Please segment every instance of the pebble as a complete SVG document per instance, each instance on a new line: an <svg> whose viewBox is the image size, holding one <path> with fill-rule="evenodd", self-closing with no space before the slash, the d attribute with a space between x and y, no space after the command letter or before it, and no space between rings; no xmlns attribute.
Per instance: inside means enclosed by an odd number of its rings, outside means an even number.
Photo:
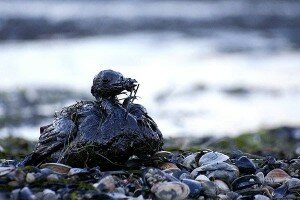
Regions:
<svg viewBox="0 0 300 200"><path fill-rule="evenodd" d="M179 182L162 182L164 183L159 183L152 186L151 191L152 192L153 192L158 199L169 200L182 200L187 198L190 193L190 189L189 188L186 184Z"/></svg>
<svg viewBox="0 0 300 200"><path fill-rule="evenodd" d="M238 160L236 160L235 164L238 168L241 173L245 173L248 174L255 173L256 169L256 166L254 162L250 159L245 156L240 157Z"/></svg>
<svg viewBox="0 0 300 200"><path fill-rule="evenodd" d="M291 178L286 172L281 169L275 168L277 169L274 169L268 173L265 177L265 181L268 185L273 186L279 186L277 185L281 184Z"/></svg>
<svg viewBox="0 0 300 200"><path fill-rule="evenodd" d="M46 188L43 192L43 196L42 200L57 200L58 199L56 194L53 190L47 189Z"/></svg>
<svg viewBox="0 0 300 200"><path fill-rule="evenodd" d="M68 174L69 172L72 168L71 166L70 168L70 166L58 163L44 163L46 164L42 164L41 167L42 168L47 168L58 174Z"/></svg>
<svg viewBox="0 0 300 200"><path fill-rule="evenodd" d="M148 167L140 166L142 167L132 170L103 171L99 168L74 168L56 163L51 163L43 166L39 169L34 167L17 168L12 165L8 166L5 160L0 160L0 195L2 199L10 199L14 200L25 199L31 200L39 199L43 200L72 199L166 199L220 199L224 200L235 199L254 199L258 200L279 199L294 199L299 197L300 189L300 180L298 177L298 172L299 158L288 160L277 160L273 158L266 158L263 162L260 160L256 161L244 156L231 158L223 153L216 152L185 154L175 154L166 151L156 154L154 160L160 162L154 162L148 166L152 162L147 162Z"/></svg>
<svg viewBox="0 0 300 200"><path fill-rule="evenodd" d="M225 161L229 159L230 158L226 155L218 152L209 152L205 154L199 159L199 166L204 166L204 165L220 163Z"/></svg>
<svg viewBox="0 0 300 200"><path fill-rule="evenodd" d="M59 178L57 174L51 174L47 176L47 180L51 182L55 182L59 180Z"/></svg>
<svg viewBox="0 0 300 200"><path fill-rule="evenodd" d="M26 178L26 182L29 183L33 183L35 181L35 177L34 173L27 173Z"/></svg>
<svg viewBox="0 0 300 200"><path fill-rule="evenodd" d="M98 190L102 192L110 192L114 191L115 187L115 182L114 178L110 175L108 175L104 177L96 184L93 186Z"/></svg>
<svg viewBox="0 0 300 200"><path fill-rule="evenodd" d="M203 191L203 187L202 187L201 183L200 183L197 181L189 179L183 179L182 182L183 183L187 185L189 187L190 191L188 196L189 198L193 198L194 199L199 197Z"/></svg>

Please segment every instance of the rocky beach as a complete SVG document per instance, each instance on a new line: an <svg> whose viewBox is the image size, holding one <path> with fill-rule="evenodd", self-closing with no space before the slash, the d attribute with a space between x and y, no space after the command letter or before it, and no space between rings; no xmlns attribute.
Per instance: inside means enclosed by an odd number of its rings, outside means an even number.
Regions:
<svg viewBox="0 0 300 200"><path fill-rule="evenodd" d="M0 200L68 200L101 199L160 199L164 200L197 199L245 200L300 199L300 37L300 3L296 0L215 0L184 0L90 0L0 0ZM92 80L96 73L105 69L110 69L121 72L124 76L114 73L107 79ZM108 91L100 83L117 79L123 81L115 82ZM131 95L119 94L124 89ZM125 77L135 78L123 82ZM144 106L130 104L134 101Z"/></svg>
<svg viewBox="0 0 300 200"><path fill-rule="evenodd" d="M234 138L216 138L212 137L200 138L167 138L163 147L164 151L159 151L146 161L134 156L129 158L121 170L102 170L98 167L90 168L77 168L57 163L47 163L37 166L17 167L17 163L27 154L33 150L35 143L21 138L4 138L0 140L1 150L0 179L0 191L1 199L104 199L256 199L260 200L275 199L299 199L300 191L300 171L299 146L300 140L299 136L300 128L292 127L282 127L270 130L263 130L257 133L246 133Z"/></svg>

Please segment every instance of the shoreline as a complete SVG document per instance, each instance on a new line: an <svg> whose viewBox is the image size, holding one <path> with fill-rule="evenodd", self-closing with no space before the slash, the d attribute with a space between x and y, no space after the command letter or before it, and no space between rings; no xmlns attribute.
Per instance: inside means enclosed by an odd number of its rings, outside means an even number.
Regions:
<svg viewBox="0 0 300 200"><path fill-rule="evenodd" d="M261 131L256 133L243 134L234 138L225 137L221 139L209 138L169 138L165 139L164 151L157 152L146 160L133 156L119 169L114 169L107 171L102 171L100 167L88 168L76 168L58 163L47 163L37 166L16 167L17 161L32 151L35 143L19 138L12 138L0 139L0 198L17 200L22 199L36 200L81 199L105 199L109 200L122 199L136 200L151 199L219 199L223 200L254 199L264 200L279 199L299 199L300 180L299 168L300 164L299 153L293 152L295 146L299 149L300 139L300 127L281 127L280 128Z"/></svg>

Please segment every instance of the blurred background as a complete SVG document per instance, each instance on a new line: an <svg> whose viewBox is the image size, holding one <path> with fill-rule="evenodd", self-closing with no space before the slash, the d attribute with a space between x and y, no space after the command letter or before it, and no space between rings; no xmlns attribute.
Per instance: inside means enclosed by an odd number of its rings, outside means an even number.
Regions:
<svg viewBox="0 0 300 200"><path fill-rule="evenodd" d="M234 136L242 132L287 125L296 127L300 123L300 2L296 0L203 0L199 1L191 0L101 0L97 1L75 0L30 0L24 1L0 0L0 136L15 135L35 140L39 138L39 127L52 122L55 111L59 111L62 107L83 99L92 99L90 92L93 77L102 69L113 69L139 81L140 87L137 95L141 97L137 102L143 104L159 126L165 136Z"/></svg>

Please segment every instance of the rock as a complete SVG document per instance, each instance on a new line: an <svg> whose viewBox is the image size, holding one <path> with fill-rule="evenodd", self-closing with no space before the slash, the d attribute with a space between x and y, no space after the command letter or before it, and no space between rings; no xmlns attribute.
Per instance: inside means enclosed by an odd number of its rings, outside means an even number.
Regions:
<svg viewBox="0 0 300 200"><path fill-rule="evenodd" d="M178 182L180 181L176 178L158 169L154 168L147 168L143 170L142 177L145 183L152 187L153 185L158 183L161 182L167 182L165 181L172 182Z"/></svg>
<svg viewBox="0 0 300 200"><path fill-rule="evenodd" d="M205 192L203 192L206 197L213 198L217 198L215 197L219 194L219 190L218 187L214 182L208 181L205 181L201 182L201 184L203 188L203 191Z"/></svg>
<svg viewBox="0 0 300 200"><path fill-rule="evenodd" d="M265 179L264 174L262 172L258 172L256 175L259 179L259 180L263 185L265 181Z"/></svg>
<svg viewBox="0 0 300 200"><path fill-rule="evenodd" d="M57 182L59 179L58 175L54 174L51 174L47 176L47 181L52 182Z"/></svg>
<svg viewBox="0 0 300 200"><path fill-rule="evenodd" d="M286 183L287 187L289 192L299 194L300 192L300 179L294 178L292 178L286 181Z"/></svg>
<svg viewBox="0 0 300 200"><path fill-rule="evenodd" d="M85 175L89 173L87 169L77 168L73 168L69 170L68 175L68 176L81 175Z"/></svg>
<svg viewBox="0 0 300 200"><path fill-rule="evenodd" d="M48 168L44 168L40 170L40 171L43 177L44 175L45 177L51 174L56 173L54 171Z"/></svg>
<svg viewBox="0 0 300 200"><path fill-rule="evenodd" d="M211 178L218 179L222 180L226 182L231 182L239 176L239 171L237 167L233 165L223 162L219 163L216 163L204 165L200 167L195 169L196 170L198 169L199 172L205 172L206 176L210 179ZM193 173L194 172L190 173L193 174Z"/></svg>
<svg viewBox="0 0 300 200"><path fill-rule="evenodd" d="M57 200L58 198L56 194L53 190L47 189L46 188L43 192L43 196L42 200Z"/></svg>
<svg viewBox="0 0 300 200"><path fill-rule="evenodd" d="M16 168L11 166L9 167L0 167L0 177L5 175L11 172Z"/></svg>
<svg viewBox="0 0 300 200"><path fill-rule="evenodd" d="M190 191L189 195L188 196L189 198L196 199L201 195L202 192L203 194L203 188L201 184L197 181L188 179L183 179L182 182L183 183L187 185L189 187Z"/></svg>
<svg viewBox="0 0 300 200"><path fill-rule="evenodd" d="M256 165L254 164L252 160L251 160L245 156L240 157L237 161L236 159L235 166L237 166L238 167L240 172L243 173L250 174L255 173L256 169Z"/></svg>
<svg viewBox="0 0 300 200"><path fill-rule="evenodd" d="M282 183L286 181L291 178L286 172L281 169L277 169L279 168L275 169L274 169L268 173L265 177L265 181L268 185L273 186L277 186Z"/></svg>
<svg viewBox="0 0 300 200"><path fill-rule="evenodd" d="M260 194L254 196L254 200L270 200L270 198L266 196L262 195L258 195Z"/></svg>
<svg viewBox="0 0 300 200"><path fill-rule="evenodd" d="M220 193L224 194L228 194L226 193L230 191L230 190L229 186L223 181L221 180L214 180L213 182L215 183L218 188Z"/></svg>
<svg viewBox="0 0 300 200"><path fill-rule="evenodd" d="M187 198L190 192L190 190L188 186L186 184L178 182L164 182L162 183L158 183L152 186L151 188L151 192L154 193L157 199L168 200L174 200L174 199L178 200L182 200Z"/></svg>
<svg viewBox="0 0 300 200"><path fill-rule="evenodd" d="M195 180L200 182L205 181L209 181L209 178L206 177L208 176L202 175L201 174L199 175L195 178Z"/></svg>
<svg viewBox="0 0 300 200"><path fill-rule="evenodd" d="M110 192L114 191L115 187L115 182L114 178L110 175L106 175L108 176L103 177L99 182L94 185L95 188L101 192Z"/></svg>
<svg viewBox="0 0 300 200"><path fill-rule="evenodd" d="M31 190L27 187L25 187L20 190L19 198L23 200L35 200L36 198L33 194Z"/></svg>
<svg viewBox="0 0 300 200"><path fill-rule="evenodd" d="M215 164L223 162L229 159L230 158L226 155L218 152L209 152L205 154L199 159L199 166L202 166L210 164Z"/></svg>
<svg viewBox="0 0 300 200"><path fill-rule="evenodd" d="M42 168L47 168L58 174L68 174L69 172L72 168L71 166L70 168L70 166L59 163L44 163L46 164L42 164L41 167Z"/></svg>
<svg viewBox="0 0 300 200"><path fill-rule="evenodd" d="M196 160L197 154L195 153L193 154L192 154L184 158L183 163L184 166L191 169L194 169L198 167L198 164Z"/></svg>
<svg viewBox="0 0 300 200"><path fill-rule="evenodd" d="M26 178L26 182L29 183L33 183L35 180L35 174L33 173L27 173Z"/></svg>
<svg viewBox="0 0 300 200"><path fill-rule="evenodd" d="M248 188L257 188L262 185L259 178L257 176L253 175L244 175L246 176L242 176L234 180L231 185L232 185L232 188L234 191L241 190Z"/></svg>
<svg viewBox="0 0 300 200"><path fill-rule="evenodd" d="M291 163L288 168L288 172L289 172L291 176L295 177L300 178L300 159L293 159L292 158Z"/></svg>
<svg viewBox="0 0 300 200"><path fill-rule="evenodd" d="M14 189L11 193L11 200L19 200L20 198L20 193L21 189Z"/></svg>

